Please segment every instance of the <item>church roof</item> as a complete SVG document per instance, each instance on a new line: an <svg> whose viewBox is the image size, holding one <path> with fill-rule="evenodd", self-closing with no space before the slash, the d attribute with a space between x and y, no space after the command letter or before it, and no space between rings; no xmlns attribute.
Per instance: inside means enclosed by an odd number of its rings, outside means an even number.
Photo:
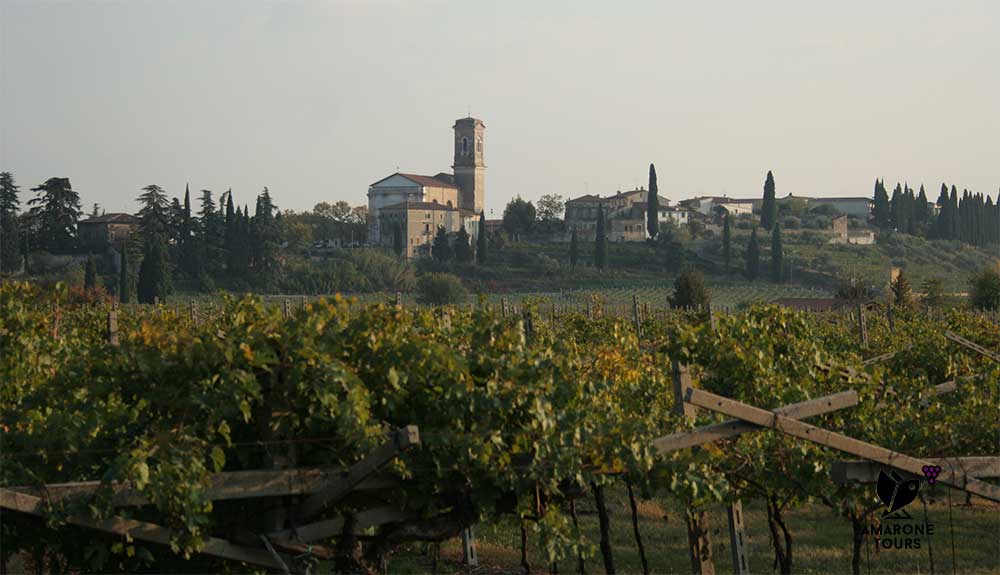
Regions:
<svg viewBox="0 0 1000 575"><path fill-rule="evenodd" d="M124 213L109 213L98 216L95 216L79 222L81 224L94 224L111 223L134 224L138 223L138 218L130 214Z"/></svg>
<svg viewBox="0 0 1000 575"><path fill-rule="evenodd" d="M382 210L393 210L397 209L416 210L427 210L450 211L457 211L457 208L452 207L434 202L403 202L383 207Z"/></svg>
<svg viewBox="0 0 1000 575"><path fill-rule="evenodd" d="M456 185L450 182L435 178L436 177L422 175L396 172L371 184L370 187L375 186L395 176L401 176L423 187L433 187L459 189Z"/></svg>

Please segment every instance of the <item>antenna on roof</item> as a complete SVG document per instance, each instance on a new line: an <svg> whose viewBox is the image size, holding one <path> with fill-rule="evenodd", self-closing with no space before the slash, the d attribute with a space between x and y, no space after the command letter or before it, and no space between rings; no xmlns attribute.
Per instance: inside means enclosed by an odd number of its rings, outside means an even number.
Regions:
<svg viewBox="0 0 1000 575"><path fill-rule="evenodd" d="M471 118L471 105L467 105L467 117Z"/></svg>

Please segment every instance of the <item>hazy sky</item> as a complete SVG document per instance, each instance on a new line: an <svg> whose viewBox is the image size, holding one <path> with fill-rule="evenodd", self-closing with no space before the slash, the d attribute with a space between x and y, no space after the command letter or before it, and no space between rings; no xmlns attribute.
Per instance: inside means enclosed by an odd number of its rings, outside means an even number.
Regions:
<svg viewBox="0 0 1000 575"><path fill-rule="evenodd" d="M512 196L606 194L645 183L649 162L657 164L661 194L674 201L697 194L759 195L766 170L774 170L779 195L870 195L875 177L926 185L933 200L942 181L995 196L1000 183L1000 1L717 2L505 1L184 2L0 0L0 170L12 171L23 190L54 176L69 177L88 208L96 201L110 211L131 210L142 186L155 183L180 196L187 181L193 190L233 188L237 200L248 203L266 185L281 208L306 209L321 201L366 202L367 185L397 170L430 174L451 169L453 121L469 111L486 123L487 207L497 217Z"/></svg>

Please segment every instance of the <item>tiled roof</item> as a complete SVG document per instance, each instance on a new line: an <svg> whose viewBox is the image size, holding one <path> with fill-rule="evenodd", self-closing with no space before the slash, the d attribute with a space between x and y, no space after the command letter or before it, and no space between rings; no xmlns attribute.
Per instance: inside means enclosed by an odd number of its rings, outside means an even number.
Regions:
<svg viewBox="0 0 1000 575"><path fill-rule="evenodd" d="M138 218L130 214L124 213L111 213L93 217L80 221L79 224L95 224L110 223L133 224L138 224Z"/></svg>
<svg viewBox="0 0 1000 575"><path fill-rule="evenodd" d="M433 202L403 202L383 207L382 210L394 210L398 209L415 210L427 210L450 211L457 211L459 209L445 205Z"/></svg>
<svg viewBox="0 0 1000 575"><path fill-rule="evenodd" d="M379 180L370 185L374 186L394 176L401 176L414 182L422 186L427 187L447 188L458 189L456 185L447 181L440 180L430 176L397 172Z"/></svg>

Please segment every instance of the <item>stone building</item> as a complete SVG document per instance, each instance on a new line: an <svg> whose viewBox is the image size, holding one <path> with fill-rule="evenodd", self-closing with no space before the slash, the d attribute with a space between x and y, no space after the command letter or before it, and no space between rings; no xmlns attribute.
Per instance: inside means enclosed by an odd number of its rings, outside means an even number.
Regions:
<svg viewBox="0 0 1000 575"><path fill-rule="evenodd" d="M391 246L398 226L408 258L423 253L432 241L438 226L443 226L448 233L457 233L463 225L473 239L478 236L478 215L482 212L485 200L485 162L484 123L479 119L468 117L457 120L454 125L454 158L451 173L440 172L433 176L397 172L371 184L368 192L370 225L369 242L375 245Z"/></svg>
<svg viewBox="0 0 1000 575"><path fill-rule="evenodd" d="M606 233L609 241L618 242L645 241L647 237L647 206L648 192L643 187L604 198L594 195L587 195L567 201L565 208L565 219L568 239L575 229L579 240L594 240L596 233L596 224L599 210L603 208L606 219ZM671 207L668 199L658 196L659 208L657 221L664 224L671 222L677 225L687 224L690 211Z"/></svg>
<svg viewBox="0 0 1000 575"><path fill-rule="evenodd" d="M81 246L88 250L95 251L103 250L110 246L114 246L127 239L138 225L138 218L130 214L124 213L112 213L93 217L78 222L78 237Z"/></svg>

